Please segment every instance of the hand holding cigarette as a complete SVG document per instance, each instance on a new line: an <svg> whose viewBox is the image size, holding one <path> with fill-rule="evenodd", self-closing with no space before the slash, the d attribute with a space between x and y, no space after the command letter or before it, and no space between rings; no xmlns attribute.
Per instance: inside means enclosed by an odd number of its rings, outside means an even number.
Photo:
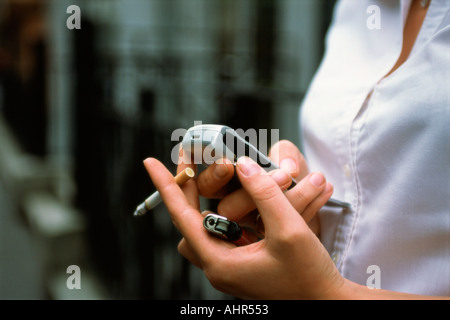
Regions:
<svg viewBox="0 0 450 320"><path fill-rule="evenodd" d="M192 190L182 190L176 185L172 175L159 161L150 158L146 160L146 167L152 181L161 193L174 225L181 233L183 237L177 248L184 257L204 271L214 288L242 299L295 299L330 298L329 292L336 293L342 283L342 279L328 253L319 240L296 210L304 210L322 194L326 186L326 180L319 186L311 180L312 175L307 176L299 182L295 188L304 195L297 208L293 207L275 180L251 159L237 162L236 171L243 188L254 202L263 222L266 236L260 241L241 246L213 237L204 227L204 217L189 195Z"/></svg>

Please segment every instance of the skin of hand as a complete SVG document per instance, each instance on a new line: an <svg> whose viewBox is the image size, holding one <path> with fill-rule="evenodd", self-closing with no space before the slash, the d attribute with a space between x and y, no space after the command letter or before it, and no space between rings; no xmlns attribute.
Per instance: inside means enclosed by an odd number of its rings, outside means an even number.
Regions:
<svg viewBox="0 0 450 320"><path fill-rule="evenodd" d="M207 278L215 288L231 295L244 299L450 299L448 297L424 296L378 289L370 289L366 286L360 285L342 277L339 273L326 250L298 212L303 211L322 194L327 185L321 173L308 174L297 186L303 194L303 201L294 208L280 188L275 179L250 160L238 161L236 170L242 185L258 209L265 226L265 238L249 245L238 247L231 243L210 235L203 227L203 216L199 210L197 183L193 178L180 188L176 183L172 174L157 159L149 158L143 162L146 168L168 209L174 224L184 237L180 242L178 248L179 252L195 265L203 270ZM317 184L322 176L324 183Z"/></svg>
<svg viewBox="0 0 450 320"><path fill-rule="evenodd" d="M242 221L244 217L256 208L245 189L241 188L230 193L228 193L226 186L233 177L235 173L234 165L228 159L223 159L213 164L199 174L197 182L198 190L200 195L207 198L219 198L221 199L217 208L217 213L234 221ZM291 183L291 177L299 181L309 174L309 170L303 156L299 150L292 142L285 140L281 140L272 146L268 157L284 171L274 170L270 174L282 190L286 190ZM315 215L331 196L333 192L333 186L328 182L322 194L304 209L302 208L303 195L298 188L294 188L285 192L286 197L302 216L309 225L312 230L318 235L320 230L319 219ZM188 165L179 162L178 172L182 170Z"/></svg>
<svg viewBox="0 0 450 320"><path fill-rule="evenodd" d="M273 177L248 158L240 158L236 166L236 171L243 188L254 203L260 214L265 226L265 238L249 245L237 247L233 244L210 235L202 226L203 217L198 208L197 185L195 181L190 181L183 186L183 191L175 182L173 176L158 160L150 158L144 162L146 168L168 209L174 224L184 237L179 246L180 253L197 266L202 269L213 286L217 289L240 298L261 299L320 299L336 297L345 280L340 275L326 250L297 211L303 211L323 193L327 185L324 176L319 173L310 173L295 186L302 195L302 200L297 202L295 209Z"/></svg>

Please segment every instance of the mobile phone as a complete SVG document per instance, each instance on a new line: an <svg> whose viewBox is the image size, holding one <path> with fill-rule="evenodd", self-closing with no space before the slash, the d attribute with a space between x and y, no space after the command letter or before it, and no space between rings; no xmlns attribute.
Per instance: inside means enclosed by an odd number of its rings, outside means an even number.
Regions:
<svg viewBox="0 0 450 320"><path fill-rule="evenodd" d="M280 168L275 164L269 158L243 137L242 137L233 129L225 125L207 124L203 124L189 128L183 138L182 143L183 154L187 153L196 164L200 164L209 165L221 158L227 158L235 164L238 158L242 156L247 156L257 163L268 172ZM346 208L350 207L349 203L330 198L327 202L326 206ZM298 183L293 177L289 189L293 188Z"/></svg>

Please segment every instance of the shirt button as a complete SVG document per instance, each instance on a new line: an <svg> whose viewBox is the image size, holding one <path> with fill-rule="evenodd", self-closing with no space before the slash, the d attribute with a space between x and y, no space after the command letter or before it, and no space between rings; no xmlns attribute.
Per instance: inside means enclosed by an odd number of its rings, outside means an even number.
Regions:
<svg viewBox="0 0 450 320"><path fill-rule="evenodd" d="M350 178L351 176L351 170L349 165L347 164L346 163L343 167L344 174L346 178Z"/></svg>

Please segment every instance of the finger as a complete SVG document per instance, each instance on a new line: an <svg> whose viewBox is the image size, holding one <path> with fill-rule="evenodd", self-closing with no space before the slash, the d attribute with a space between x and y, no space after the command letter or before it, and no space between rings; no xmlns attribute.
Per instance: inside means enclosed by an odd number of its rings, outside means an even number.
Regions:
<svg viewBox="0 0 450 320"><path fill-rule="evenodd" d="M162 198L168 209L174 224L194 250L198 253L202 263L209 263L211 259L216 253L222 249L218 243L213 241L203 226L203 217L200 212L191 206L180 188L176 183L172 174L168 171L164 165L157 160L152 158L147 158L144 162L146 168L154 184L158 190Z"/></svg>
<svg viewBox="0 0 450 320"><path fill-rule="evenodd" d="M277 184L269 175L265 173L263 169L252 160L242 156L238 161L236 166L239 178L244 188L248 193L254 202L259 211L265 227L266 238L275 237L292 229L296 229L302 227L297 224L303 222L303 227L307 227L305 223L299 216Z"/></svg>
<svg viewBox="0 0 450 320"><path fill-rule="evenodd" d="M223 198L220 202L217 208L219 214L224 216L231 220L241 221L243 217L256 208L256 206L246 190L242 188L238 190L231 193ZM269 173L272 178L278 185L281 190L285 190L289 187L292 182L290 175L286 171L279 169L281 170L275 170Z"/></svg>
<svg viewBox="0 0 450 320"><path fill-rule="evenodd" d="M331 197L333 192L333 186L329 183L327 182L323 192L310 203L301 213L301 215L306 222L309 223L320 209L322 208ZM290 203L295 207L294 203Z"/></svg>
<svg viewBox="0 0 450 320"><path fill-rule="evenodd" d="M314 172L309 174L304 178L293 188L285 193L286 197L294 208L301 213L303 218L307 222L314 216L315 212L321 208L331 196L332 190L331 184L326 183L326 180L322 173L318 172Z"/></svg>
<svg viewBox="0 0 450 320"><path fill-rule="evenodd" d="M199 174L197 184L200 195L209 198L216 198L224 196L224 188L234 176L234 165L229 159L223 158L224 159L219 159Z"/></svg>
<svg viewBox="0 0 450 320"><path fill-rule="evenodd" d="M271 147L269 154L270 159L275 163L281 168L289 172L294 179L301 179L307 174L308 170L306 162L302 154L296 146L291 142L287 140L281 140Z"/></svg>

